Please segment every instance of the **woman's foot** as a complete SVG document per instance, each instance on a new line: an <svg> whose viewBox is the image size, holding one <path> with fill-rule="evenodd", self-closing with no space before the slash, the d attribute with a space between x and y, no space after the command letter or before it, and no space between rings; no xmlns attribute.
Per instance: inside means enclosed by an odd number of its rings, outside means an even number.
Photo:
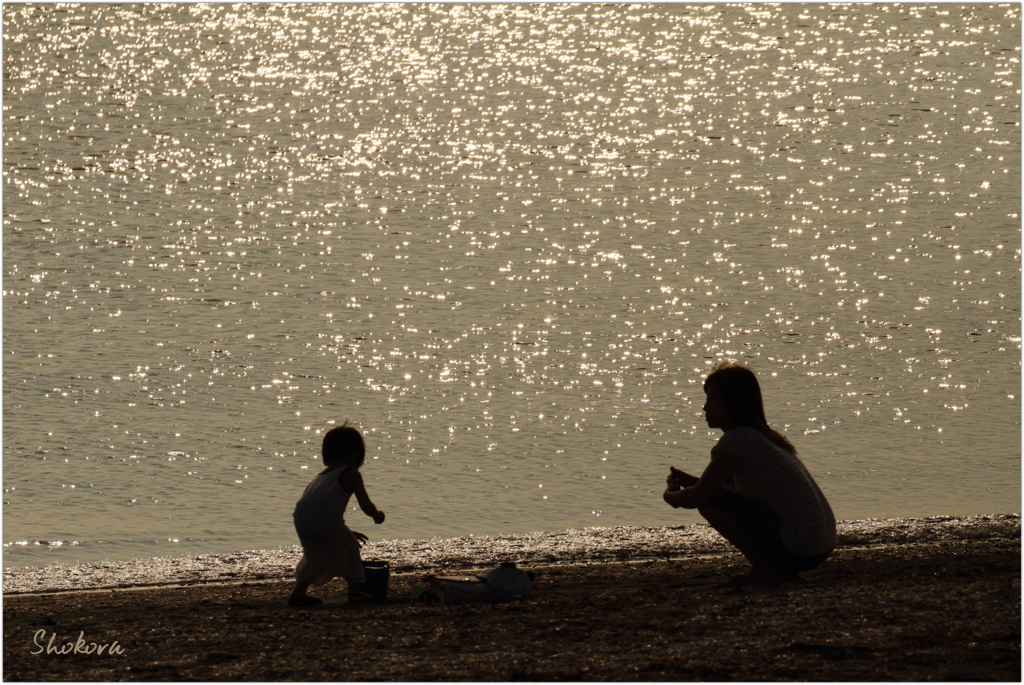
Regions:
<svg viewBox="0 0 1024 685"><path fill-rule="evenodd" d="M308 607L321 605L322 601L321 599L305 596L299 596L291 595L288 601L288 606L293 607Z"/></svg>

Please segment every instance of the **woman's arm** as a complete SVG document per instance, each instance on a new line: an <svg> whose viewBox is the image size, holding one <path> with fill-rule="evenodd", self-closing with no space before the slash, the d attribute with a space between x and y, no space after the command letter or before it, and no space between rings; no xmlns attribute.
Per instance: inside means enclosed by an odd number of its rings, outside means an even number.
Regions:
<svg viewBox="0 0 1024 685"><path fill-rule="evenodd" d="M738 456L725 454L714 456L695 485L678 489L674 489L670 486L663 495L665 501L675 508L683 508L692 509L705 505L723 485L732 484L733 480L733 473L741 460Z"/></svg>

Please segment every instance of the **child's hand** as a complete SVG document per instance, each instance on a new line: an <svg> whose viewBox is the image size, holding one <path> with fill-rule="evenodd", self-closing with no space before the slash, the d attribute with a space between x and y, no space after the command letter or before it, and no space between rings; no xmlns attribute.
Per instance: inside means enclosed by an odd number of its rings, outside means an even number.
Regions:
<svg viewBox="0 0 1024 685"><path fill-rule="evenodd" d="M378 509L373 517L375 524L381 524L385 521L385 516L384 512Z"/></svg>
<svg viewBox="0 0 1024 685"><path fill-rule="evenodd" d="M368 541L368 537L360 532L356 531L351 531L354 536L359 544L361 546Z"/></svg>

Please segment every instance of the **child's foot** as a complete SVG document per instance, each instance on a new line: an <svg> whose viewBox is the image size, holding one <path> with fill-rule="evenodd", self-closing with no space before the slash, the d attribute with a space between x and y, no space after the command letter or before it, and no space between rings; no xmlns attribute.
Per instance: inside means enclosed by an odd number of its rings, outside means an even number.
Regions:
<svg viewBox="0 0 1024 685"><path fill-rule="evenodd" d="M293 607L309 607L323 604L321 599L305 596L298 597L296 596L290 596L288 603L288 606Z"/></svg>

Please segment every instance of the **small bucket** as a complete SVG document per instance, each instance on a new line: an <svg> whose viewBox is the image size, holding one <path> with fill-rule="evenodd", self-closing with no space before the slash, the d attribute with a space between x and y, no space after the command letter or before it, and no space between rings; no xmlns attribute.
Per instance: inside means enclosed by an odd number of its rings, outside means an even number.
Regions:
<svg viewBox="0 0 1024 685"><path fill-rule="evenodd" d="M364 561L363 563L366 581L359 586L360 591L374 596L381 602L386 602L390 572L389 566L387 561Z"/></svg>

